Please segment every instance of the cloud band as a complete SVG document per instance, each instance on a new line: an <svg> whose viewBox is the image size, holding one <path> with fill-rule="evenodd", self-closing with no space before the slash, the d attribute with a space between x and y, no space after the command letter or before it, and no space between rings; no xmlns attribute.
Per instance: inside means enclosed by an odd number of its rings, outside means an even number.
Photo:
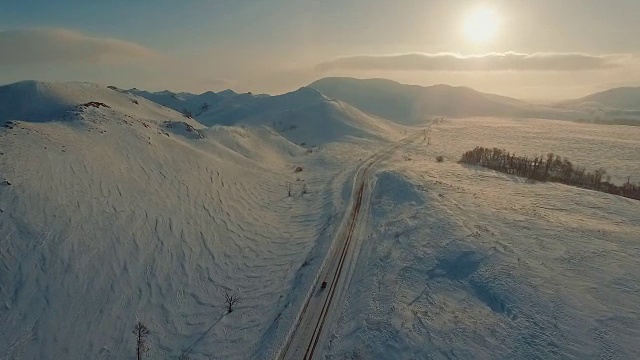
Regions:
<svg viewBox="0 0 640 360"><path fill-rule="evenodd" d="M439 53L435 54L417 53L386 55L361 55L336 58L316 65L316 70L327 71L343 69L350 70L420 71L456 71L460 72L479 71L576 71L608 69L622 66L624 61L630 57L629 55L592 55L580 53L541 53L525 54L512 52L492 53L466 56L450 53Z"/></svg>
<svg viewBox="0 0 640 360"><path fill-rule="evenodd" d="M146 59L157 56L154 51L143 46L131 42L110 38L88 36L77 32L60 29L18 29L12 30L0 31L0 65L34 64L55 62L68 63L119 63L134 60Z"/></svg>

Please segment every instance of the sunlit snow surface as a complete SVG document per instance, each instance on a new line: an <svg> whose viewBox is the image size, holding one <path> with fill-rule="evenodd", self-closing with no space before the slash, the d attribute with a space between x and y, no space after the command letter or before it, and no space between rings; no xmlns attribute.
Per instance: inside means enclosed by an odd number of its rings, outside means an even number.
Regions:
<svg viewBox="0 0 640 360"><path fill-rule="evenodd" d="M207 128L175 112L134 95L89 84L60 85L24 83L14 90L12 102L29 94L39 105L4 103L2 120L23 120L0 131L0 183L0 216L0 359L121 359L134 357L133 324L140 319L150 328L150 358L232 359L271 358L282 345L350 201L351 178L360 160L409 131L344 105L318 97L318 103L290 111L279 109L263 119L251 117L237 127L215 126ZM557 184L533 184L517 178L456 164L459 154L477 145L497 146L532 155L552 151L585 166L604 166L617 181L638 174L638 128L595 126L546 121L474 119L443 121L418 143L401 150L390 160L378 165L367 223L361 224L349 290L338 300L323 352L328 358L486 358L593 357L632 358L638 353L639 256L639 202ZM234 312L226 314L223 291L237 292L241 299ZM76 103L103 101L111 108L75 109ZM313 113L316 108L329 115L330 123L320 123L325 117ZM342 126L349 136L333 133L333 126ZM435 155L445 155L446 163L436 164ZM275 123L281 126L276 133L267 127ZM288 197L286 183L292 183L292 196Z"/></svg>
<svg viewBox="0 0 640 360"><path fill-rule="evenodd" d="M553 151L589 165L589 160L615 170L615 175L637 174L638 163L630 159L639 154L640 128L588 126L560 122L478 119L444 121L431 132L431 146L419 145L397 156L387 169L379 173L373 197L371 225L362 246L352 283L326 353L330 359L494 358L601 358L634 359L640 351L637 339L640 332L640 202L558 184L531 183L522 179L477 168L460 166L454 162L462 151L478 145L503 147L532 155ZM435 155L445 155L446 163L436 163Z"/></svg>

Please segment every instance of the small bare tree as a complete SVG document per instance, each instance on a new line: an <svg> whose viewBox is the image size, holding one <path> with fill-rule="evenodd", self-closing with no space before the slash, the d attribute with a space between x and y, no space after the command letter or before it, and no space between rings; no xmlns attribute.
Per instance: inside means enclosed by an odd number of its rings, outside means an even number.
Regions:
<svg viewBox="0 0 640 360"><path fill-rule="evenodd" d="M290 182L287 182L286 184L288 196L291 197L291 194L292 186Z"/></svg>
<svg viewBox="0 0 640 360"><path fill-rule="evenodd" d="M149 329L141 322L139 321L135 324L133 332L136 337L136 344L137 360L141 360L144 354L149 350L147 341L147 337L149 334Z"/></svg>
<svg viewBox="0 0 640 360"><path fill-rule="evenodd" d="M227 306L227 309L229 313L233 311L233 306L239 302L239 297L234 293L230 293L226 291L225 292L224 294L225 298L225 302Z"/></svg>
<svg viewBox="0 0 640 360"><path fill-rule="evenodd" d="M304 185L303 183L302 189L302 193L303 195L308 193L308 190L306 182Z"/></svg>

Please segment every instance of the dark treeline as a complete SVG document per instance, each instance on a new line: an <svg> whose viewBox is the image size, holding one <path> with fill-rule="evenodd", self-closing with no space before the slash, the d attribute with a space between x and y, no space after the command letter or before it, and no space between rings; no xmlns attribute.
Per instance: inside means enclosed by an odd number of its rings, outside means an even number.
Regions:
<svg viewBox="0 0 640 360"><path fill-rule="evenodd" d="M594 124L611 125L617 125L636 126L640 126L640 120L635 119L621 118L615 118L609 120L593 119L582 119L576 120L573 122L584 123Z"/></svg>
<svg viewBox="0 0 640 360"><path fill-rule="evenodd" d="M531 157L517 156L503 149L476 147L475 149L465 152L459 162L473 165L477 165L505 173L542 181L551 181L588 189L600 191L633 199L640 200L640 184L634 184L629 181L622 185L616 185L612 183L605 170L601 168L591 172L587 171L584 167L578 166L567 159L550 153L546 156Z"/></svg>

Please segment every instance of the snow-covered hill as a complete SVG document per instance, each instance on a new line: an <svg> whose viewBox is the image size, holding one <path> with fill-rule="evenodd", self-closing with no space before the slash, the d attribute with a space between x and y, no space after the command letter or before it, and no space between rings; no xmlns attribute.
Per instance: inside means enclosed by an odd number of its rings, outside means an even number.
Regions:
<svg viewBox="0 0 640 360"><path fill-rule="evenodd" d="M100 102L108 105L107 109L116 112L155 122L181 118L180 114L140 97L125 92L114 87L105 87L90 83L49 83L33 81L25 81L0 87L0 121L13 120L22 120L36 122L60 120L74 110L77 106L91 102Z"/></svg>
<svg viewBox="0 0 640 360"><path fill-rule="evenodd" d="M312 153L265 127L216 127L208 129L176 112L129 93L90 84L49 84L30 82L3 87L0 102L5 126L0 128L0 359L124 359L134 355L133 324L140 319L150 328L150 358L175 358L186 353L193 359L209 358L232 359L260 358L276 351L298 310L305 284L315 273L344 206L343 194L351 168L318 152ZM237 293L241 300L234 313L225 313L224 292ZM287 184L291 184L291 196L287 196Z"/></svg>
<svg viewBox="0 0 640 360"><path fill-rule="evenodd" d="M253 96L249 94L240 95L221 102L213 106L196 119L205 125L268 126L296 143L304 143L311 146L352 138L367 139L388 139L400 136L404 128L388 120L365 113L346 103L330 99L313 88L303 87L296 91L276 96Z"/></svg>
<svg viewBox="0 0 640 360"><path fill-rule="evenodd" d="M134 88L126 91L145 98L149 100L172 109L181 113L188 111L195 117L206 111L209 107L229 98L237 96L237 94L231 90L227 90L217 93L210 91L201 94L181 93L175 93L167 90L158 92L150 92Z"/></svg>
<svg viewBox="0 0 640 360"><path fill-rule="evenodd" d="M590 104L594 107L597 103L602 107L614 108L624 110L640 110L640 87L621 87L600 92L578 99L567 101L565 105L579 105Z"/></svg>
<svg viewBox="0 0 640 360"><path fill-rule="evenodd" d="M530 104L519 100L497 95L482 93L466 87L454 87L447 85L438 85L427 87L400 84L390 80L380 79L324 78L309 85L329 97L346 102L366 112L401 123L413 124L421 122L433 116L455 117L460 118L478 116L490 116L576 120L583 117L582 113L569 109L560 109Z"/></svg>
<svg viewBox="0 0 640 360"><path fill-rule="evenodd" d="M207 92L200 95L186 94L178 94L168 91L153 93L135 89L127 91L181 112L188 110L197 121L206 126L235 126L268 127L296 143L310 147L347 139L363 139L368 140L398 138L406 129L388 120L364 112L346 103L330 99L313 88L304 87L295 91L276 96L264 95L254 95L250 93L238 94L230 90L219 93Z"/></svg>
<svg viewBox="0 0 640 360"><path fill-rule="evenodd" d="M308 88L301 88L299 90L276 96L254 96L251 94L243 94L229 98L225 101L215 105L200 117L199 120L206 125L232 125L240 123L245 119L252 118L265 113L275 113L298 109L309 105L328 100L316 90Z"/></svg>
<svg viewBox="0 0 640 360"><path fill-rule="evenodd" d="M616 88L594 94L578 99L561 102L557 106L558 108L571 109L582 112L586 114L581 120L585 122L628 125L640 126L640 88L626 87L624 88Z"/></svg>

